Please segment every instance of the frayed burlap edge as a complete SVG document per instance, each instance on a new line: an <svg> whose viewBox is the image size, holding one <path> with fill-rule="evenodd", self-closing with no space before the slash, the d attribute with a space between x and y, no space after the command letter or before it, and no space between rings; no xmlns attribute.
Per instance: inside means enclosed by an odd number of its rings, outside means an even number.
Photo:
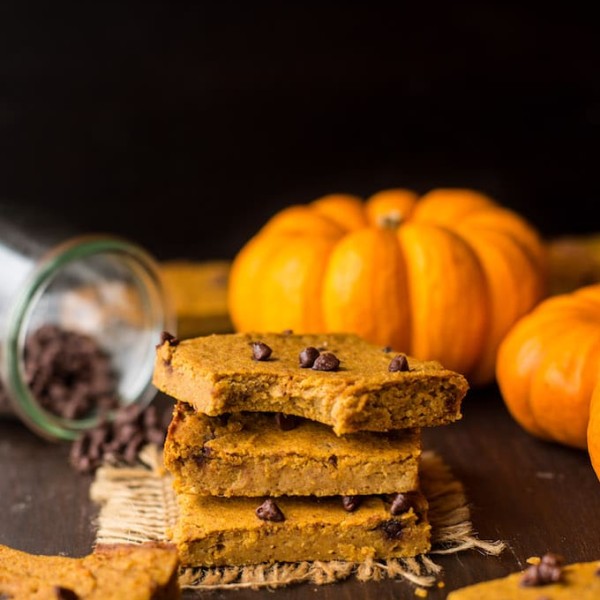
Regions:
<svg viewBox="0 0 600 600"><path fill-rule="evenodd" d="M262 564L242 567L202 568L185 568L180 571L180 583L183 588L207 589L276 588L300 583L327 584L353 577L361 581L383 580L387 578L404 579L417 586L427 588L435 584L443 569L431 557L437 554L448 554L473 549L489 555L498 555L505 549L505 543L501 541L486 541L478 538L471 523L469 507L463 487L440 457L432 451L423 451L421 458L420 476L422 489L429 502L428 516L432 527L432 550L427 554L405 559L371 560L358 564L341 561ZM115 466L104 466L97 470L90 492L92 499L100 505L95 545L115 543L140 543L148 541L166 541L166 529L174 524L178 514L171 478L162 465L161 450L156 446L150 445L141 450L139 467Z"/></svg>

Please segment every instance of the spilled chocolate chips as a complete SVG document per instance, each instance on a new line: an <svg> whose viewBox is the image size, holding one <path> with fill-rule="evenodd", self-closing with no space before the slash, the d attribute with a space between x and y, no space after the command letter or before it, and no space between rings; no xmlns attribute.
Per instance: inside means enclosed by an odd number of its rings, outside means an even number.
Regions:
<svg viewBox="0 0 600 600"><path fill-rule="evenodd" d="M113 421L102 421L95 427L85 432L71 444L69 459L71 466L80 473L92 473L105 462L116 464L123 463L130 465L136 464L139 450L145 445L151 443L162 445L165 439L167 428L167 424L160 417L157 409L153 404L144 409L138 406L133 405L121 409L116 413Z"/></svg>
<svg viewBox="0 0 600 600"><path fill-rule="evenodd" d="M272 498L267 498L256 510L256 514L259 519L266 521L281 522L285 520L283 513Z"/></svg>
<svg viewBox="0 0 600 600"><path fill-rule="evenodd" d="M562 568L564 561L563 557L557 554L549 552L542 556L539 564L529 566L524 572L521 579L520 584L525 587L541 586L560 581L562 574Z"/></svg>

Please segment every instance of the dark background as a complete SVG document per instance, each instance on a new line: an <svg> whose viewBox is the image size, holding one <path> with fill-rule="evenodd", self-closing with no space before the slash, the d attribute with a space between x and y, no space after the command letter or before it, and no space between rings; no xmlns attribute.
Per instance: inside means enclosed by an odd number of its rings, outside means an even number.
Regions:
<svg viewBox="0 0 600 600"><path fill-rule="evenodd" d="M600 113L598 25L592 13L572 5L527 7L477 3L421 3L333 2L296 6L291 3L115 2L48 3L0 2L0 200L40 211L49 219L68 220L82 229L126 234L162 258L187 256L201 259L231 257L274 211L292 202L305 202L327 192L342 191L366 195L384 187L403 186L425 191L436 186L469 186L481 189L530 218L545 236L596 230L600 191L598 175Z"/></svg>

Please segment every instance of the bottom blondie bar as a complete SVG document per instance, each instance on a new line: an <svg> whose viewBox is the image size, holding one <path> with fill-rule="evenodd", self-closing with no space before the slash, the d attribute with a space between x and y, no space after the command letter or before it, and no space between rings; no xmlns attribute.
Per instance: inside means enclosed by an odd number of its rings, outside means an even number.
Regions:
<svg viewBox="0 0 600 600"><path fill-rule="evenodd" d="M178 494L179 517L177 523L168 533L171 541L176 543L182 566L237 566L267 562L292 562L322 560L342 560L352 562L361 562L369 558L380 559L417 556L430 550L430 525L427 519L427 500L418 492L410 495L412 500L401 512L392 510L392 497L371 496L355 497L331 497L323 498L290 496L271 499L235 497L223 498L190 494Z"/></svg>

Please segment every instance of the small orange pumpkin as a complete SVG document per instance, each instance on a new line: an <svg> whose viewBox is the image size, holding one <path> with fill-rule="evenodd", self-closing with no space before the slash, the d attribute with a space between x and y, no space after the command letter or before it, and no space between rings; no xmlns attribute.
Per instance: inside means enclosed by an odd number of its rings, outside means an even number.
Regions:
<svg viewBox="0 0 600 600"><path fill-rule="evenodd" d="M600 481L600 380L594 389L590 403L590 415L587 432L587 441L589 454L593 468Z"/></svg>
<svg viewBox="0 0 600 600"><path fill-rule="evenodd" d="M525 430L538 437L583 449L587 447L588 428L592 391L600 385L600 283L547 298L514 325L499 346L496 373L498 385L509 412ZM600 436L600 427L594 414L593 430ZM600 443L596 436L595 451L600 461ZM600 400L596 400L598 410L600 410Z"/></svg>
<svg viewBox="0 0 600 600"><path fill-rule="evenodd" d="M473 385L493 381L497 346L511 325L546 295L546 250L535 228L514 211L506 209L484 194L469 189L435 189L419 198L415 192L403 189L388 189L375 194L365 201L353 195L330 194L305 205L290 206L274 215L234 258L230 274L228 303L233 326L237 331L292 329L296 332L352 331L377 344L408 353L420 359L434 359L467 376Z"/></svg>

